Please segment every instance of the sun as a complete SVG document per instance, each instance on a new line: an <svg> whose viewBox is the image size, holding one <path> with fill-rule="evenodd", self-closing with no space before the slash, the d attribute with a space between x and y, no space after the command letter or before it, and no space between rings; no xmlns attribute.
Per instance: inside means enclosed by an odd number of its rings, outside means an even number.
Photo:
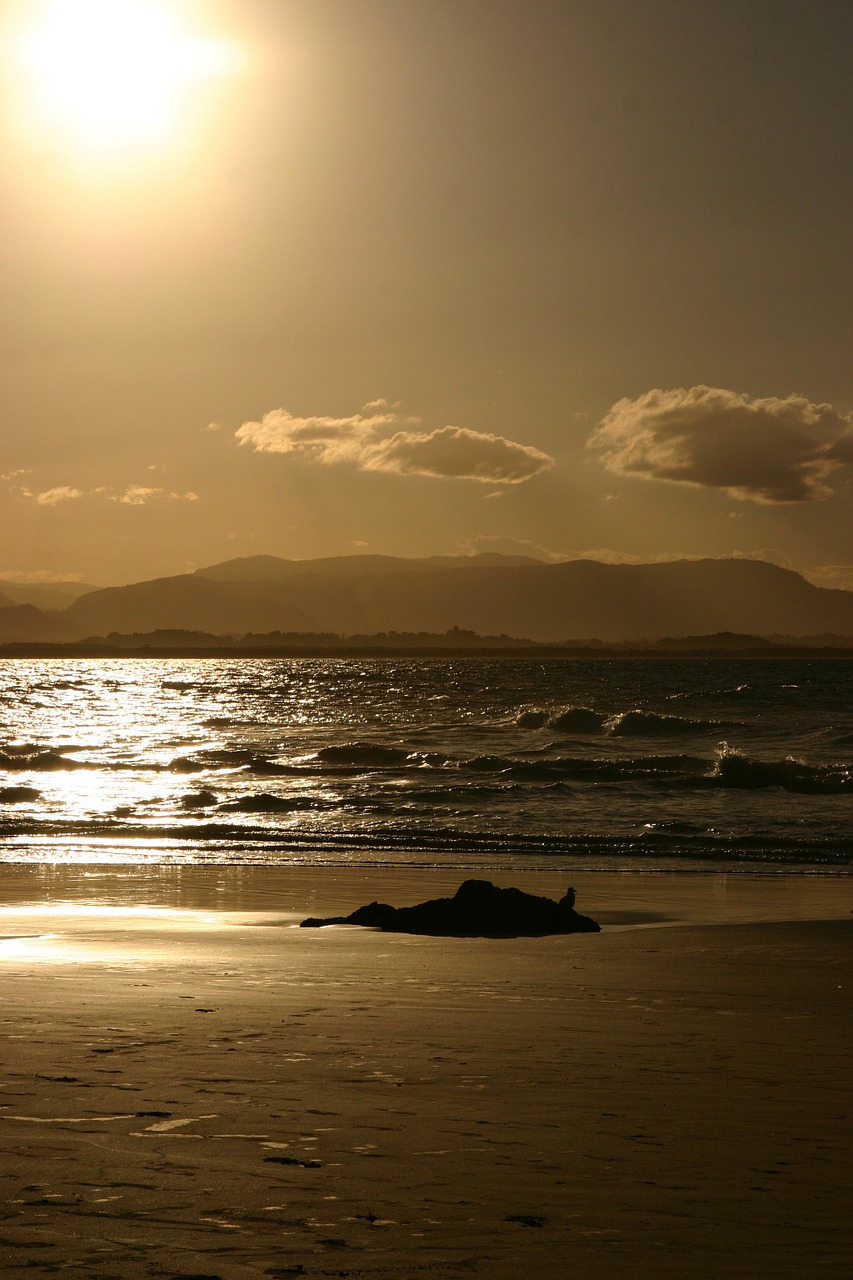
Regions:
<svg viewBox="0 0 853 1280"><path fill-rule="evenodd" d="M197 28L190 8L178 0L44 0L21 8L21 19L12 40L13 58L18 74L20 107L35 128L67 146L93 152L110 152L155 146L171 139L178 131L202 82L234 70L240 59L235 45Z"/></svg>

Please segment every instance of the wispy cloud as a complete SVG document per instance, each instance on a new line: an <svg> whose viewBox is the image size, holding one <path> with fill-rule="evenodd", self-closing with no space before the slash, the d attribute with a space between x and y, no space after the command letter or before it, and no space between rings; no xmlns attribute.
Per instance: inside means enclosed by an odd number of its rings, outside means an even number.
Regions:
<svg viewBox="0 0 853 1280"><path fill-rule="evenodd" d="M160 499L166 499L193 502L199 501L199 495L191 490L184 493L167 491L161 487L146 486L134 484L126 487L123 492L108 495L110 501L116 502L124 505L141 506Z"/></svg>
<svg viewBox="0 0 853 1280"><path fill-rule="evenodd" d="M27 486L15 485L12 490L17 496L42 506L55 506L64 502L82 498L99 499L128 506L141 506L157 500L173 500L191 502L199 502L199 495L193 491L180 492L167 490L163 488L130 483L122 491L109 486L101 485L85 491L68 485L58 486L41 491Z"/></svg>
<svg viewBox="0 0 853 1280"><path fill-rule="evenodd" d="M260 422L245 422L235 433L240 444L250 446L257 452L297 454L323 464L347 463L365 471L472 480L490 484L519 484L552 465L552 458L540 450L497 435L450 425L430 431L417 430L422 420L400 414L399 407L380 400L365 406L361 412L345 418L318 416L302 418L280 409L266 413Z"/></svg>
<svg viewBox="0 0 853 1280"><path fill-rule="evenodd" d="M83 491L69 486L59 486L44 491L32 494L28 492L24 496L32 496L38 505L47 506L54 506L66 501L77 499L83 496Z"/></svg>
<svg viewBox="0 0 853 1280"><path fill-rule="evenodd" d="M76 584L84 581L84 575L80 573L58 572L46 569L26 571L11 569L0 569L0 581L23 585L50 585L61 583Z"/></svg>
<svg viewBox="0 0 853 1280"><path fill-rule="evenodd" d="M830 405L813 403L799 395L758 399L724 389L697 386L689 389L652 390L635 399L623 399L614 405L587 442L612 472L720 489L734 497L767 504L805 502L829 498L834 491L828 480L840 466L853 461L853 422Z"/></svg>
<svg viewBox="0 0 853 1280"><path fill-rule="evenodd" d="M162 494L163 490L160 488L144 486L134 484L127 487L123 493L111 495L109 500L123 504L136 506L144 505Z"/></svg>
<svg viewBox="0 0 853 1280"><path fill-rule="evenodd" d="M835 564L814 567L805 572L805 576L816 585L828 588L848 590L853 591L853 564Z"/></svg>

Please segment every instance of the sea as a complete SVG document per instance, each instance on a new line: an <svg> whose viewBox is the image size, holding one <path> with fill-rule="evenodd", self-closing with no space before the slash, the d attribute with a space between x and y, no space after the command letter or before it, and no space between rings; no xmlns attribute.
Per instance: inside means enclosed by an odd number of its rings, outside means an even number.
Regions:
<svg viewBox="0 0 853 1280"><path fill-rule="evenodd" d="M575 660L495 658L6 658L0 662L0 862L115 865L374 865L488 869L796 872L829 875L853 874L853 660L797 657L632 658L609 655Z"/></svg>

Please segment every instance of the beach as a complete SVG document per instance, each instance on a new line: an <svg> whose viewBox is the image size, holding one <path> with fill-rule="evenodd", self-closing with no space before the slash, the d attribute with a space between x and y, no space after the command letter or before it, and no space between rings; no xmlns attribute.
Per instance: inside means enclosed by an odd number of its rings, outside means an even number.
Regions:
<svg viewBox="0 0 853 1280"><path fill-rule="evenodd" d="M849 1083L852 888L848 877L578 874L578 907L601 921L601 934L499 940L414 937L354 928L299 929L303 915L340 913L376 897L400 905L454 891L460 873L390 868L122 869L6 866L0 884L3 1039L0 1263L4 1275L55 1274L101 1277L434 1277L587 1276L842 1277L851 1251ZM491 878L555 897L566 890L559 876L514 873Z"/></svg>

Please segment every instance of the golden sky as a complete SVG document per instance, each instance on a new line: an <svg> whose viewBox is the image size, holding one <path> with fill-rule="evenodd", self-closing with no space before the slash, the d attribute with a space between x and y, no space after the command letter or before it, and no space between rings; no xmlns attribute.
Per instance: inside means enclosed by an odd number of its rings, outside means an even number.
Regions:
<svg viewBox="0 0 853 1280"><path fill-rule="evenodd" d="M77 578L100 585L180 572L236 556L271 554L296 558L365 552L412 556L487 550L622 560L739 554L777 559L825 585L853 585L851 284L853 90L849 70L853 8L842 0L362 0L0 0L0 201L2 412L0 579Z"/></svg>

